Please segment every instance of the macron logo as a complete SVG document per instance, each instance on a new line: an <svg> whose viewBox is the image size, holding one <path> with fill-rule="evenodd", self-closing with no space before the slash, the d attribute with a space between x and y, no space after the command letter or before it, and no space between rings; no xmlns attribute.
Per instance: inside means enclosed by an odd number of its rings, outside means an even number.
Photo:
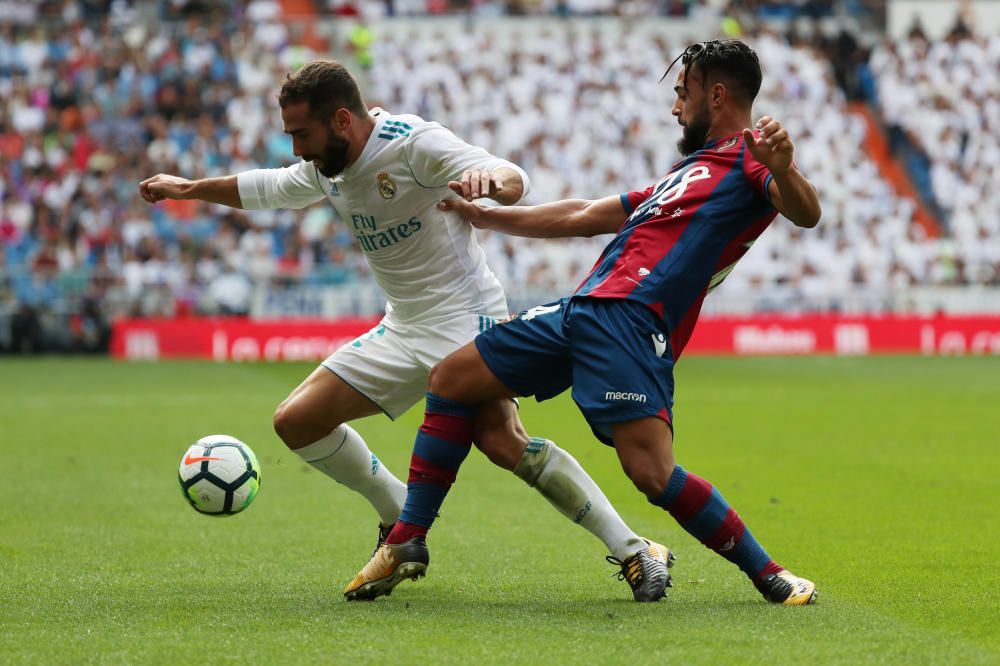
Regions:
<svg viewBox="0 0 1000 666"><path fill-rule="evenodd" d="M632 401L644 403L647 401L646 395L632 392L614 392L610 391L606 392L605 399L609 401L614 400L619 400Z"/></svg>

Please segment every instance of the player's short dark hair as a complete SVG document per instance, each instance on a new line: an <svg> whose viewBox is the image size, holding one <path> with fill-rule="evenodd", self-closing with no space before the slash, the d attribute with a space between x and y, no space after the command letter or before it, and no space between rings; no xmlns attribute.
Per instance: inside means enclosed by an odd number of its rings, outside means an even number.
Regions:
<svg viewBox="0 0 1000 666"><path fill-rule="evenodd" d="M742 41L736 40L711 40L690 45L668 67L667 74L679 60L685 71L685 82L690 73L692 65L696 65L704 81L720 78L747 103L752 103L759 92L762 81L762 74L758 57L754 50Z"/></svg>
<svg viewBox="0 0 1000 666"><path fill-rule="evenodd" d="M310 114L324 120L329 119L338 108L346 108L357 116L366 116L368 112L356 81L347 69L338 62L330 60L316 60L305 65L293 74L287 75L280 91L278 100L281 108L304 102L309 104Z"/></svg>

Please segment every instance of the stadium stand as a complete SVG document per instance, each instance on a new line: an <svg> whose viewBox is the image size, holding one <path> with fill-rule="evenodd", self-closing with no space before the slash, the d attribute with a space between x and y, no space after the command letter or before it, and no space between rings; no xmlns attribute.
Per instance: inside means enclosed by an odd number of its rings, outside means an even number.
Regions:
<svg viewBox="0 0 1000 666"><path fill-rule="evenodd" d="M119 316L177 316L191 313L240 314L250 311L255 288L286 285L345 286L359 293L370 288L365 260L329 207L248 213L189 201L147 206L136 196L136 183L158 171L200 177L290 162L290 141L282 134L274 94L285 73L314 57L336 54L361 73L370 103L439 120L468 140L522 163L533 177L532 201L604 195L645 186L659 178L676 158L677 127L669 115L670 90L656 82L682 43L644 29L622 39L623 22L613 19L578 22L476 22L443 40L434 21L371 23L366 37L283 19L283 3L255 0L237 5L170 1L155 7L125 2L0 3L0 157L0 321L0 346L31 348L45 327L61 331L47 346L97 350L106 344L107 321ZM717 311L814 311L894 308L896 291L916 285L1000 284L1000 226L996 184L999 41L963 34L932 44L915 38L877 48L870 61L882 122L929 157L931 190L947 228L938 239L915 219L921 203L895 193L865 149L868 125L848 108L842 74L815 44L761 27L746 36L760 52L766 80L756 111L776 114L797 138L797 162L820 187L825 216L816 232L802 233L779 223L765 235L709 303ZM482 241L515 307L530 305L574 286L602 249L602 238L543 243L483 233ZM590 14L606 10L601 2L473 3L440 3L440 12ZM637 13L725 16L726 2L626 3ZM742 12L808 14L815 3L738 3ZM377 294L344 300L347 314L368 314L379 307ZM375 13L432 12L431 4L396 0ZM318 3L312 10L358 17L363 12L349 3Z"/></svg>
<svg viewBox="0 0 1000 666"><path fill-rule="evenodd" d="M960 20L944 39L932 43L918 26L905 39L895 42L888 40L873 52L870 63L876 80L878 108L897 150L905 159L911 172L927 194L927 200L940 213L948 228L947 238L940 242L931 280L958 283L997 284L999 278L997 240L1000 236L1000 150L996 138L1000 125L1000 36L978 36ZM951 256L950 265L942 256Z"/></svg>

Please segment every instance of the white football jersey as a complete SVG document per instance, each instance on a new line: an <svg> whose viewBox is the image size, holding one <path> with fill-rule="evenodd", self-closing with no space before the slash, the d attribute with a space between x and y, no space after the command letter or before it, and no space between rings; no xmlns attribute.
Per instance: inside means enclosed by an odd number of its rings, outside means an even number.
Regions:
<svg viewBox="0 0 1000 666"><path fill-rule="evenodd" d="M506 166L521 174L526 195L530 182L522 169L462 140L440 124L411 115L392 115L377 107L370 112L377 124L357 161L331 180L323 176L312 164L304 161L286 168L253 170L237 174L239 194L244 209L301 208L326 198L354 234L389 302L387 312L400 321L424 320L459 313L475 313L497 318L508 316L502 287L488 266L471 224L456 214L440 211L436 204L442 199L456 196L446 185L468 169L494 170Z"/></svg>

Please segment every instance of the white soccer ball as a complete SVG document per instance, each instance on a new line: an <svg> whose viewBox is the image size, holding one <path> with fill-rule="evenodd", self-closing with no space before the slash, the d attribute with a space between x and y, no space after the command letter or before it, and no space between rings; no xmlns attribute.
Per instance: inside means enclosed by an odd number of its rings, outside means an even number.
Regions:
<svg viewBox="0 0 1000 666"><path fill-rule="evenodd" d="M242 441L228 435L211 435L200 439L188 449L181 460L178 477L183 494L194 509L204 514L219 516L233 515L243 510L253 501L259 489L261 476L259 463L253 451Z"/></svg>

